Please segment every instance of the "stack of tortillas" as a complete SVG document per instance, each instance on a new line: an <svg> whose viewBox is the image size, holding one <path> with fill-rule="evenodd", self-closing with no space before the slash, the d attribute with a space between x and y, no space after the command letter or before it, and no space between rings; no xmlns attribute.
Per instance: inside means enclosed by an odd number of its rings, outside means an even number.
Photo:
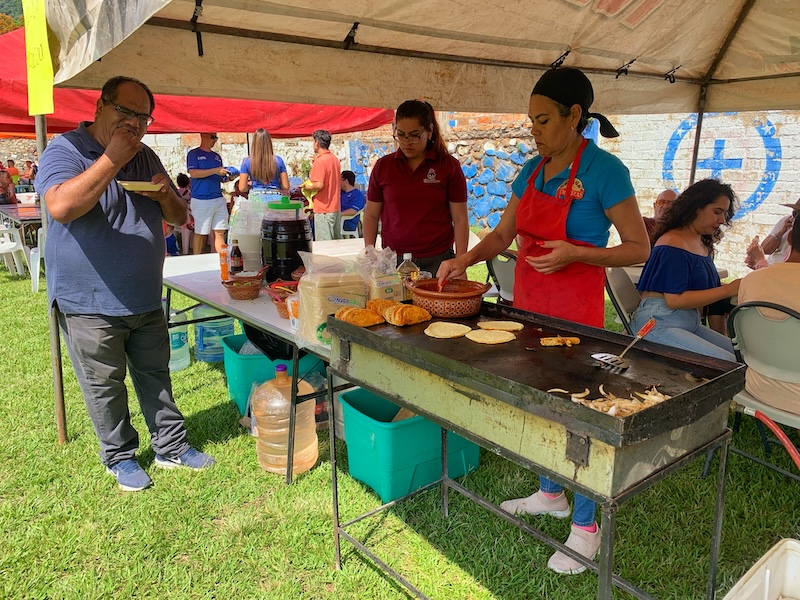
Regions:
<svg viewBox="0 0 800 600"><path fill-rule="evenodd" d="M480 329L472 330L469 326L451 322L437 322L433 323L425 329L424 333L432 338L445 339L456 338L464 336L468 339L477 343L488 344L498 344L513 341L516 336L511 332L520 330L525 327L520 323L509 321L485 321L478 323Z"/></svg>
<svg viewBox="0 0 800 600"><path fill-rule="evenodd" d="M516 336L511 332L522 330L525 326L520 323L512 321L482 321L477 324L481 329L469 332L466 337L474 342L486 344L499 344L509 342L515 340Z"/></svg>
<svg viewBox="0 0 800 600"><path fill-rule="evenodd" d="M512 321L482 321L477 324L481 329L488 330L494 330L510 332L522 330L525 326L521 323Z"/></svg>
<svg viewBox="0 0 800 600"><path fill-rule="evenodd" d="M469 326L457 323L440 321L441 322L435 322L428 326L423 332L430 337L441 339L448 339L461 337L473 330Z"/></svg>

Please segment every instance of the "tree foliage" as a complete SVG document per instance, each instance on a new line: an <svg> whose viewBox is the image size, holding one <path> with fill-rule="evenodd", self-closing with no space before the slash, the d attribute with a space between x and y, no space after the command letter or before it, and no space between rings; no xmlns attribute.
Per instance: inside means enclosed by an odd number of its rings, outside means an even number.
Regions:
<svg viewBox="0 0 800 600"><path fill-rule="evenodd" d="M0 13L10 16L15 21L21 21L23 15L22 0L0 0Z"/></svg>
<svg viewBox="0 0 800 600"><path fill-rule="evenodd" d="M21 16L19 19L15 19L8 15L0 13L0 35L7 33L16 29L23 25Z"/></svg>

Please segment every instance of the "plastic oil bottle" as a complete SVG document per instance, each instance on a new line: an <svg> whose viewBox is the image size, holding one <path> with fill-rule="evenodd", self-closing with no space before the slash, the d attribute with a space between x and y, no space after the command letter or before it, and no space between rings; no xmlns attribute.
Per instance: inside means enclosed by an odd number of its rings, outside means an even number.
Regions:
<svg viewBox="0 0 800 600"><path fill-rule="evenodd" d="M257 445L257 456L260 466L267 471L286 475L287 465L289 427L289 417L292 382L285 364L277 364L275 370L275 378L266 382L257 388L252 397L252 414L255 418L258 432ZM314 414L316 402L309 400L296 405L295 436L292 474L296 475L310 469L316 464L318 457L318 442ZM315 389L306 381L298 381L298 396L313 393Z"/></svg>
<svg viewBox="0 0 800 600"><path fill-rule="evenodd" d="M403 262L398 266L397 271L400 275L404 285L403 288L403 299L408 300L412 299L412 294L410 290L405 287L405 280L415 281L419 274L420 270L418 266L413 262L411 253L403 253Z"/></svg>
<svg viewBox="0 0 800 600"><path fill-rule="evenodd" d="M188 325L186 324L187 318L185 312L179 312L171 311L170 321L175 324L180 323L184 324L169 327L170 350L169 371L173 372L181 370L189 366L191 361L188 339Z"/></svg>
<svg viewBox="0 0 800 600"><path fill-rule="evenodd" d="M216 319L194 324L194 355L196 360L206 362L223 362L224 354L221 338L234 335L234 318L224 316L217 311L207 306L201 305L194 309L192 315L194 320L209 317L220 317Z"/></svg>

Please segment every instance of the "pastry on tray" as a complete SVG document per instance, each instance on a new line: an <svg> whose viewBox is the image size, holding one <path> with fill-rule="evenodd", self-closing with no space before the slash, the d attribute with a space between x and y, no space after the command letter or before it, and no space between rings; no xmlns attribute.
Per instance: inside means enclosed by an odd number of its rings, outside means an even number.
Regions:
<svg viewBox="0 0 800 600"><path fill-rule="evenodd" d="M384 317L388 323L397 326L404 326L417 324L426 321L431 320L432 316L428 311L418 306L407 304L398 304L395 306L391 306L384 311Z"/></svg>
<svg viewBox="0 0 800 600"><path fill-rule="evenodd" d="M369 327L375 325L380 324L385 322L383 317L374 311L366 309L350 307L343 307L338 309L334 316L343 321L361 327Z"/></svg>
<svg viewBox="0 0 800 600"><path fill-rule="evenodd" d="M367 301L366 308L379 314L383 315L385 310L390 307L401 304L395 300L385 299L372 299Z"/></svg>

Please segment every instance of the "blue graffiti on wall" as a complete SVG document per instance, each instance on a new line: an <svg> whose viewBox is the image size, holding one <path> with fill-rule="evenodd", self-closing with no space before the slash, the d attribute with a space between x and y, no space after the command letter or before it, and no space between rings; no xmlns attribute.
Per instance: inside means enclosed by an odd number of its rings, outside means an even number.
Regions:
<svg viewBox="0 0 800 600"><path fill-rule="evenodd" d="M775 135L776 131L774 125L766 118L762 121L754 120L754 128L761 138L764 145L765 155L765 168L760 180L752 194L745 199L740 198L740 206L733 219L737 219L758 208L764 201L773 189L780 173L782 153L780 141ZM725 179L725 171L742 169L743 159L725 155L725 139L714 139L712 156L708 158L698 158L697 163L698 173L696 179L707 177ZM697 114L692 114L678 126L668 142L663 165L662 176L668 187L678 190L673 174L675 157L681 143L689 132L695 129L697 122ZM718 116L729 116L737 113L708 113L706 119ZM710 171L707 175L699 171Z"/></svg>

